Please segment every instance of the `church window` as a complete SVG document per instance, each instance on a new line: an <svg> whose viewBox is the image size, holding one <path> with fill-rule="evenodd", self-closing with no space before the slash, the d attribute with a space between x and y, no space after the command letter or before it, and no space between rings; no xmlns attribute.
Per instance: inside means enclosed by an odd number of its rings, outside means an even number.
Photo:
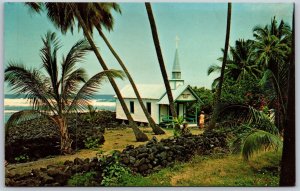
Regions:
<svg viewBox="0 0 300 191"><path fill-rule="evenodd" d="M150 115L151 113L151 102L147 102L147 110Z"/></svg>
<svg viewBox="0 0 300 191"><path fill-rule="evenodd" d="M134 101L130 101L130 112L133 113L134 113Z"/></svg>

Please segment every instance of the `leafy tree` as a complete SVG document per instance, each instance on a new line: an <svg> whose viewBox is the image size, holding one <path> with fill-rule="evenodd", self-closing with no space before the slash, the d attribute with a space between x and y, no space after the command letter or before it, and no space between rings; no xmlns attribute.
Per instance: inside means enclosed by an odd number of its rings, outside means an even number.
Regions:
<svg viewBox="0 0 300 191"><path fill-rule="evenodd" d="M212 112L213 102L213 95L212 91L203 87L197 88L199 87L195 87L197 86L193 87L193 90L197 95L200 98L201 102L202 103L187 103L187 113L188 113L193 116L197 115L198 117L198 112L196 115L195 111L197 106L198 110L199 113L200 109L199 108L207 114Z"/></svg>
<svg viewBox="0 0 300 191"><path fill-rule="evenodd" d="M77 112L84 109L87 105L89 100L97 91L99 87L106 78L106 76L122 78L123 76L121 72L116 70L109 70L95 74L94 76L87 80L87 74L83 68L76 68L76 63L84 60L86 53L91 50L91 48L86 40L80 40L71 48L66 57L63 57L60 67L61 67L60 77L59 74L59 67L57 59L57 53L60 47L60 43L55 33L48 32L42 40L44 45L40 52L42 63L42 69L45 70L46 76L38 69L29 69L20 63L10 62L8 67L5 70L5 79L15 92L19 94L25 94L27 99L31 99L32 110L24 110L13 114L9 119L6 125L7 129L12 125L19 123L30 118L44 117L49 120L55 123L59 129L61 137L61 153L72 153L72 141L69 136L66 116L73 112Z"/></svg>

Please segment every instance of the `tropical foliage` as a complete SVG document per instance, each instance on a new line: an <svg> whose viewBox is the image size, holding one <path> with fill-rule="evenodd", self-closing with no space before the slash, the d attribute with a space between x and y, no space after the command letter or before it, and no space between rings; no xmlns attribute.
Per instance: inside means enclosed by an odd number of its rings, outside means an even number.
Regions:
<svg viewBox="0 0 300 191"><path fill-rule="evenodd" d="M227 63L225 67L225 74L221 99L223 110L218 118L219 122L226 122L231 120L235 120L235 124L248 130L238 135L236 142L241 148L236 150L242 151L243 157L247 160L257 151L261 149L276 148L280 148L282 144L280 133L284 128L283 125L286 115L287 100L288 72L290 62L291 46L291 29L283 20L278 24L275 17L271 20L271 24L263 27L259 26L254 27L253 32L254 40L248 40L240 39L235 42L235 46L230 47L230 53L227 57ZM208 70L208 75L214 72L221 72L221 67L217 65L212 65ZM263 120L258 120L244 121L246 115L249 120L249 114L253 114L251 118L262 118ZM216 78L212 84L212 89L218 87L220 78ZM271 112L275 112L275 119L270 119L265 116ZM236 107L241 104L245 107ZM249 113L247 107L251 108ZM223 57L217 60L222 61Z"/></svg>
<svg viewBox="0 0 300 191"><path fill-rule="evenodd" d="M43 73L38 69L30 69L20 63L10 62L8 66L5 70L5 80L12 88L12 90L19 94L25 94L26 98L30 100L32 106L32 110L24 110L13 114L7 122L6 127L7 128L22 121L34 118L43 117L53 121L59 128L61 135L61 153L71 153L71 149L72 141L69 136L66 118L66 115L73 112L83 111L89 103L89 99L97 92L100 86L105 80L107 76L114 77L123 78L122 72L115 70L110 70L98 73L88 79L86 71L82 68L77 68L76 65L79 62L84 61L85 56L91 49L91 48L86 40L79 40L70 50L66 56L62 58L61 66L58 63L57 54L61 46L61 44L55 33L49 32L42 39L44 45L40 52L42 62L41 67L45 73Z"/></svg>

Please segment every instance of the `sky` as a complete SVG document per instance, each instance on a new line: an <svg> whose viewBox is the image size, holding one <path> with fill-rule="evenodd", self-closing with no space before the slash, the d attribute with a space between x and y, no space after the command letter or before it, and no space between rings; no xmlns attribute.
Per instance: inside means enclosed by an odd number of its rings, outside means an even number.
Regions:
<svg viewBox="0 0 300 191"><path fill-rule="evenodd" d="M182 77L186 83L194 86L210 88L213 80L218 74L207 76L207 68L213 64L221 64L217 59L222 56L221 51L224 47L226 31L227 3L151 3L166 67L170 78L175 52L175 37L179 36L179 60L182 72ZM110 32L104 31L108 39L127 67L136 84L158 84L163 83L152 37L149 23L144 3L119 3L123 14L113 13L115 21L114 30ZM60 50L58 58L60 63L62 56L66 54L74 43L83 38L82 31L74 30L73 34L69 32L65 35L61 34L48 19L46 14L35 14L31 12L21 3L6 3L4 13L4 69L10 61L21 62L29 67L40 68L41 60L39 51L42 47L42 37L49 31L56 32L63 46ZM292 21L292 4L268 3L264 4L250 3L232 3L232 14L230 40L230 46L234 45L235 41L242 38L247 39L254 39L252 30L256 25L263 26L269 24L274 16L279 20L283 20L291 25ZM101 54L109 67L115 69L121 69L117 62L107 48L98 33L94 30L94 38ZM86 61L77 65L84 67L91 76L102 70L93 52L87 54ZM102 94L115 94L108 82L97 93ZM120 89L130 82L117 80ZM6 83L4 93L12 93Z"/></svg>

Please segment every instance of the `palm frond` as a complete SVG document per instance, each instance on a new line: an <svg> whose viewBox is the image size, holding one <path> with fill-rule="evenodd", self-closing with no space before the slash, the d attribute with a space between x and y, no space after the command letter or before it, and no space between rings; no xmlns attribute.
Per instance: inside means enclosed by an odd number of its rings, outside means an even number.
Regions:
<svg viewBox="0 0 300 191"><path fill-rule="evenodd" d="M209 75L214 72L219 73L221 70L221 66L219 66L215 64L213 65L212 65L208 68L207 75Z"/></svg>
<svg viewBox="0 0 300 191"><path fill-rule="evenodd" d="M88 51L92 51L92 49L87 40L85 39L81 39L83 40L80 40L74 44L68 53L65 59L63 59L62 68L62 79L63 79L72 72L76 63L79 62L84 61L86 55Z"/></svg>
<svg viewBox="0 0 300 191"><path fill-rule="evenodd" d="M25 94L25 98L30 100L32 103L34 109L41 109L41 107L46 108L51 111L55 113L55 108L51 102L48 100L52 98L50 93L49 95L50 90L50 86L46 78L40 74L38 70L33 70L27 69L24 65L12 62L10 62L8 66L5 70L5 81L12 87L12 91L19 94Z"/></svg>
<svg viewBox="0 0 300 191"><path fill-rule="evenodd" d="M74 71L70 74L68 76L63 82L61 86L62 86L61 96L63 100L63 103L67 104L69 99L70 99L75 95L79 88L81 82L85 83L87 78L87 74L85 70L81 68L78 69Z"/></svg>
<svg viewBox="0 0 300 191"><path fill-rule="evenodd" d="M72 102L69 107L68 112L74 110L83 110L87 107L88 103L88 100L91 100L93 95L95 94L103 82L106 81L107 77L112 78L118 78L122 79L125 77L124 76L123 72L119 70L115 70L111 69L112 70L108 70L98 73L92 77L83 85L74 98Z"/></svg>
<svg viewBox="0 0 300 191"><path fill-rule="evenodd" d="M67 34L66 33L69 29L72 33L74 28L75 22L75 16L71 6L76 3L70 3L52 2L48 2L44 4L47 12L48 19L49 18L56 27L56 28L60 29L63 34Z"/></svg>
<svg viewBox="0 0 300 191"><path fill-rule="evenodd" d="M216 89L218 87L220 79L220 77L218 77L215 79L214 80L211 86L212 90Z"/></svg>
<svg viewBox="0 0 300 191"><path fill-rule="evenodd" d="M274 149L278 149L282 147L282 143L281 139L277 136L265 131L260 130L256 130L256 131L249 134L245 140L244 143L242 150L242 155L244 159L248 161L249 159L253 154L262 150Z"/></svg>
<svg viewBox="0 0 300 191"><path fill-rule="evenodd" d="M43 62L43 66L48 74L51 80L51 83L56 100L58 100L58 91L59 87L58 78L58 74L57 55L57 51L58 51L60 47L60 43L54 32L52 32L48 31L44 38L42 38L42 39L44 46L41 50L41 57Z"/></svg>
<svg viewBox="0 0 300 191"><path fill-rule="evenodd" d="M42 9L42 5L44 5L40 2L26 2L24 3L28 8L29 6L30 11L36 12L37 13L41 13Z"/></svg>

